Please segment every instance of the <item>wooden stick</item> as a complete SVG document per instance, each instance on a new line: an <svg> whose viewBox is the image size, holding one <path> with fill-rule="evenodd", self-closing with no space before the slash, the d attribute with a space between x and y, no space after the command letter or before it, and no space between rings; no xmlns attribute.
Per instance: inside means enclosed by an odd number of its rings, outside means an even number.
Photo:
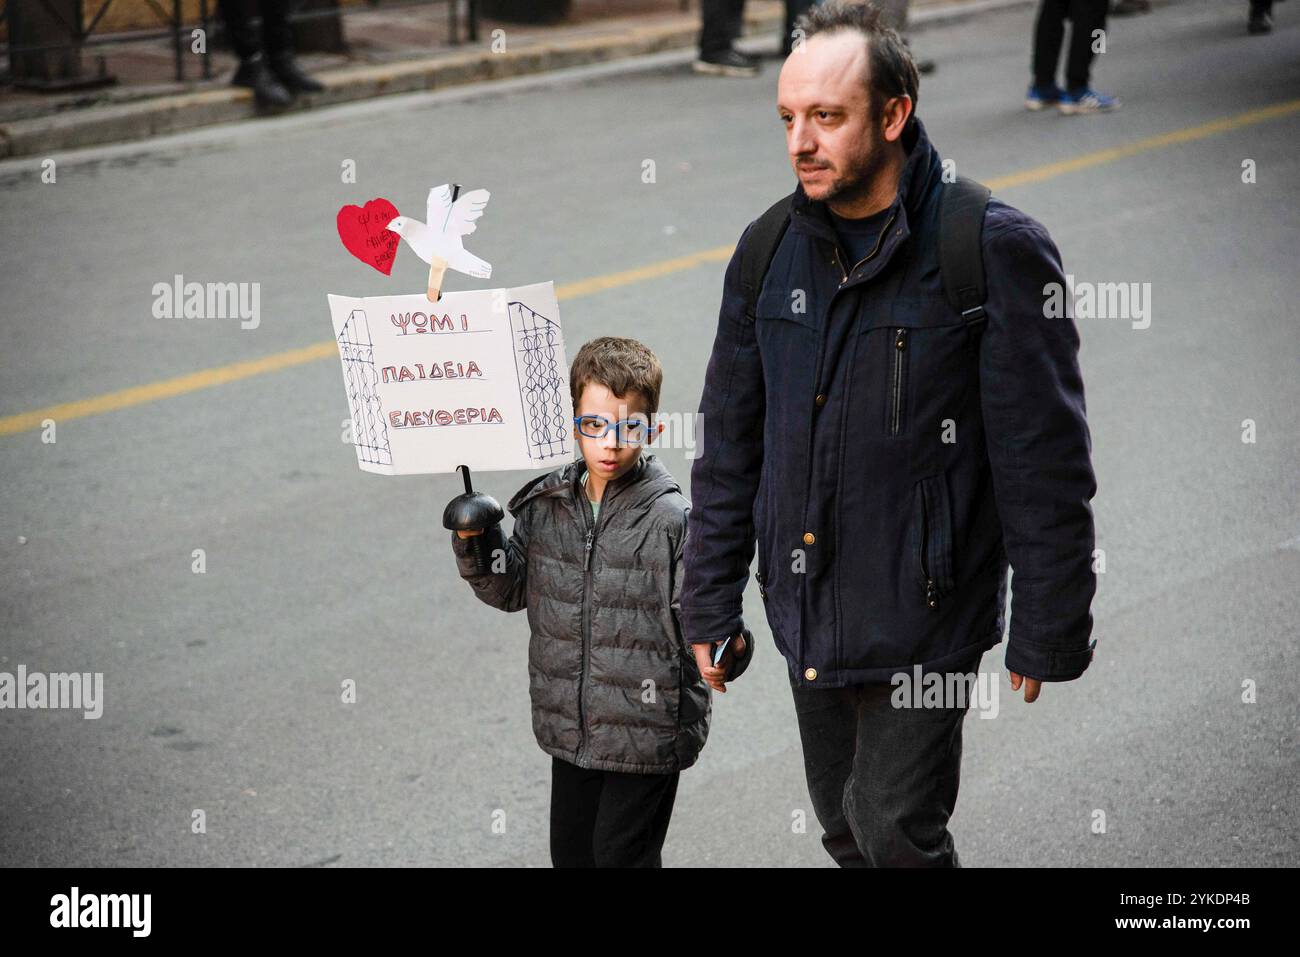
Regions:
<svg viewBox="0 0 1300 957"><path fill-rule="evenodd" d="M445 259L434 254L431 261L426 294L428 301L435 302L440 298L440 291L448 264Z"/></svg>

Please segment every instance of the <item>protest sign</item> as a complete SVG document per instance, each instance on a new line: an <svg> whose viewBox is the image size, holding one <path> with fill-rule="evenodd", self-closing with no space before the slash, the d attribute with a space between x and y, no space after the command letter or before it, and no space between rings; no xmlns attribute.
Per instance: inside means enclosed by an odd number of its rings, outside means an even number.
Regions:
<svg viewBox="0 0 1300 957"><path fill-rule="evenodd" d="M343 371L358 462L362 470L387 475L450 472L462 464L476 470L533 470L565 463L573 458L572 405L568 385L568 368L553 283L547 282L514 288L448 292L432 303L424 294L358 298L333 295L327 296Z"/></svg>

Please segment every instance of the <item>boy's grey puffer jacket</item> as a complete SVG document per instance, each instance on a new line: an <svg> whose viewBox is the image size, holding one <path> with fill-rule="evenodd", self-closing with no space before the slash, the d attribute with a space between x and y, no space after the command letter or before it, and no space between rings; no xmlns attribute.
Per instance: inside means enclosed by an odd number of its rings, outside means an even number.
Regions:
<svg viewBox="0 0 1300 957"><path fill-rule="evenodd" d="M670 773L693 765L705 741L710 720L710 696L681 630L678 605L689 504L676 481L654 454L642 453L633 469L607 484L596 523L580 480L587 464L580 459L528 482L507 504L516 522L508 541L498 524L482 535L488 555L505 555L504 572L477 575L469 542L450 532L460 575L470 582L480 600L509 612L527 608L531 632L529 666L533 728L541 749L583 768L636 773Z"/></svg>

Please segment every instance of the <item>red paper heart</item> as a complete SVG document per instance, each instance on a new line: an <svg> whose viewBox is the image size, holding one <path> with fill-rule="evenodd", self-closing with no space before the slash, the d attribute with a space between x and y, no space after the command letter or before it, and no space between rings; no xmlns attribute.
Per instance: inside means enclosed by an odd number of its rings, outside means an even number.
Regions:
<svg viewBox="0 0 1300 957"><path fill-rule="evenodd" d="M364 263L372 266L385 275L390 275L396 250L401 238L398 234L386 229L387 224L399 215L392 203L382 198L376 198L366 203L364 208L354 205L344 206L337 215L337 227L340 238L349 252Z"/></svg>

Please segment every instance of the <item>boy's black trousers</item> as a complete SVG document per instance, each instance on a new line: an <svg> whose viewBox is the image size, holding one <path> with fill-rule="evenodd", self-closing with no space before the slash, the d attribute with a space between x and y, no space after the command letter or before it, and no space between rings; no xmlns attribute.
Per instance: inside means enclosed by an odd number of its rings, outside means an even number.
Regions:
<svg viewBox="0 0 1300 957"><path fill-rule="evenodd" d="M680 772L665 774L640 774L583 769L553 756L550 814L550 848L554 867L661 867L661 852L668 828L677 789Z"/></svg>

